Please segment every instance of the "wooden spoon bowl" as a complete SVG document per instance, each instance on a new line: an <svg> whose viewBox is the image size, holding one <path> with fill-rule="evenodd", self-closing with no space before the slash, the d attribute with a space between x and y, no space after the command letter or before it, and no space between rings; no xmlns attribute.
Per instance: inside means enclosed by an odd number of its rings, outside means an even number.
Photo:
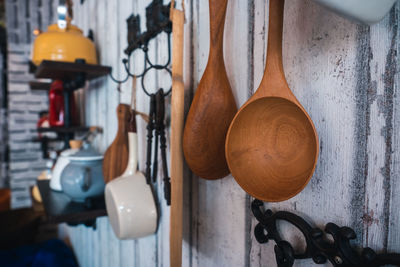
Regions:
<svg viewBox="0 0 400 267"><path fill-rule="evenodd" d="M309 119L297 105L284 98L274 97L260 98L243 108L234 121L229 133L227 157L232 174L240 185L250 194L259 199L275 202L289 198L297 194L305 187L313 172L315 155L317 150L317 141L314 137L314 128Z"/></svg>
<svg viewBox="0 0 400 267"><path fill-rule="evenodd" d="M227 133L226 146L226 158L230 171L240 186L248 193L254 197L263 201L276 202L286 200L296 195L305 187L312 176L316 165L319 150L317 133L310 117L293 94L287 84L284 74L282 62L282 35L284 0L270 0L270 11L267 59L264 75L260 86L256 92L239 111L234 118Z"/></svg>

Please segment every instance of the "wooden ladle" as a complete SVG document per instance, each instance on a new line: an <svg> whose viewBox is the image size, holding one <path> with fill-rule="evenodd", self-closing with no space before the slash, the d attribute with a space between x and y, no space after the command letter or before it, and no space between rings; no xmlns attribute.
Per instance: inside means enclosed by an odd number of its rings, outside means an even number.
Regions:
<svg viewBox="0 0 400 267"><path fill-rule="evenodd" d="M227 4L227 0L209 0L210 22L210 48L208 62L204 73L198 87L189 111L184 131L183 144L184 155L187 163L192 171L197 175L206 179L217 179L226 176L229 172L225 157L225 139L228 128L233 118L237 111L237 108L226 73L223 57L223 36L225 19Z"/></svg>
<svg viewBox="0 0 400 267"><path fill-rule="evenodd" d="M233 120L228 131L226 142L226 158L232 174L240 186L248 193L254 197L264 201L273 202L284 201L296 195L306 186L314 171L319 153L318 137L315 128L311 119L289 88L284 74L282 60L282 37L284 0L270 0L268 42L266 66L263 78L257 91L241 108Z"/></svg>

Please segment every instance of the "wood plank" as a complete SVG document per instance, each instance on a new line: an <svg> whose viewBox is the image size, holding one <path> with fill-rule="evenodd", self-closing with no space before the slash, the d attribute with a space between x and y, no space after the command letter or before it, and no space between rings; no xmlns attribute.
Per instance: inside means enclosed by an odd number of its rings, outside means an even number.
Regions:
<svg viewBox="0 0 400 267"><path fill-rule="evenodd" d="M252 51L250 51L251 55L249 57L252 62L249 69L250 75L253 80L252 83L246 91L247 96L243 97L241 104L250 97L258 87L261 81L266 58L267 37L269 12L268 11L269 1L251 1L249 4L249 13L255 17L250 18L249 24L249 38L252 44ZM247 229L247 233L250 237L250 249L248 262L250 266L265 266L266 262L262 257L262 255L268 255L273 249L273 245L271 241L269 244L259 244L255 239L253 232L253 230L258 221L250 214L251 221L250 226L251 230ZM274 266L275 262L271 259L266 261L270 264L266 266Z"/></svg>
<svg viewBox="0 0 400 267"><path fill-rule="evenodd" d="M332 13L310 1L293 0L286 7L284 33L284 66L289 86L312 118L319 134L321 149L316 171L310 183L303 192L293 199L280 203L266 204L267 208L289 210L312 220L321 227L329 221L354 227L361 241L376 248L399 252L400 224L400 214L398 209L400 184L396 178L399 174L399 139L396 134L400 122L398 114L399 99L398 93L397 57L392 58L393 48L399 49L398 28L399 3L393 13L382 22L369 28L357 25ZM185 208L186 228L184 234L183 266L276 266L272 242L268 245L259 245L254 239L252 231L256 222L249 212L249 199L231 177L219 181L209 182L185 174ZM238 104L243 104L258 86L263 72L267 31L267 1L256 0L246 1L231 0L229 4L225 37L225 58L228 75ZM97 230L92 233L90 229L72 229L75 249L84 250L85 246L93 247L87 254L77 253L80 263L96 266L114 266L109 258L129 266L167 266L168 223L162 218L158 234L135 241L115 241L107 219L101 219ZM91 26L95 31L96 40L102 59L114 68L116 76L125 73L120 62L121 52L126 46L126 19L133 9L142 15L142 30L145 29L144 9L151 0L135 2L126 0L116 3L87 0L82 8L76 8L75 17L77 24L86 30ZM186 4L188 20L184 30L191 36L185 49L185 61L186 109L191 97L191 90L196 88L206 65L208 54L208 0L187 0ZM88 125L105 125L110 127L96 146L101 148L113 138L115 111L111 108L119 101L129 103L132 83L123 84L120 97L115 92L113 82L92 82L86 96ZM139 140L139 168L144 171L146 150L146 123L139 118L138 122ZM138 110L148 113L148 99L140 89L140 80L138 80ZM300 247L298 232L287 225L281 225L286 237ZM157 49L157 53L151 54L152 60L165 58L162 46L166 40L160 40L150 48ZM149 87L153 89L167 81L157 74L150 74ZM144 67L141 53L135 53L133 63L135 71L139 71ZM163 202L162 183L157 183L158 198ZM298 262L296 266L312 266L310 260ZM161 207L162 216L168 213L168 209L163 203ZM118 25L104 25L104 17ZM108 88L101 92L97 88Z"/></svg>
<svg viewBox="0 0 400 267"><path fill-rule="evenodd" d="M394 81L393 118L393 133L392 149L393 153L391 165L390 194L390 210L385 211L389 214L388 244L387 248L388 252L397 253L400 251L400 210L398 207L398 203L400 203L400 186L400 165L400 153L398 152L400 147L400 137L398 133L400 132L400 105L399 84L400 80L398 74L395 74ZM393 12L395 12L395 20L399 22L400 8L399 2L397 3ZM398 52L400 47L399 38L400 28L397 26L396 46ZM398 53L395 58L396 63L395 66L387 66L389 67L398 69L399 67ZM393 26L399 24L393 23Z"/></svg>
<svg viewBox="0 0 400 267"><path fill-rule="evenodd" d="M194 178L192 195L198 199L193 201L194 211L193 217L194 225L193 234L198 234L194 239L195 245L193 257L193 266L225 266L228 262L240 266L245 266L245 212L245 194L238 186L231 176L219 180L209 181L199 178ZM247 13L248 7L246 2L229 1L225 26L224 53L227 72L235 97L240 97L242 90L248 86L248 74L245 69L234 66L247 66L247 50L242 48L247 46L247 38L243 37L243 33L247 33ZM196 64L195 87L199 81L207 62L209 47L209 26L208 1L201 0L196 3L196 9L197 13L194 18L198 24L194 26L198 44L195 48L195 60ZM230 235L234 232L241 232L241 235ZM235 53L236 57L226 56ZM236 20L239 16L241 20Z"/></svg>
<svg viewBox="0 0 400 267"><path fill-rule="evenodd" d="M374 249L387 249L388 227L389 219L387 211L389 207L389 199L387 196L390 192L390 171L393 130L392 122L393 114L393 85L395 62L393 57L395 41L391 39L396 37L397 32L393 33L392 21L391 16L387 16L381 23L370 28L370 45L371 49L370 64L370 87L369 85L370 96L369 107L370 113L368 147L368 167L367 171L368 175L365 184L366 188L364 214L363 219L364 227L363 240L364 246L368 246Z"/></svg>
<svg viewBox="0 0 400 267"><path fill-rule="evenodd" d="M159 222L159 228L156 234L151 236L140 239L136 241L136 249L135 253L137 266L160 266L162 263L159 256L159 242L161 219ZM147 151L146 144L146 135L147 133L146 128L147 124L139 117L137 117L138 128L139 148L139 169L143 172L145 169L145 164ZM149 97L145 95L141 87L141 80L137 79L137 109L142 112L149 113ZM145 18L145 9L150 2L150 0L140 1L133 4L133 14L140 14L141 18L141 30L143 33L146 29ZM143 52L139 51L135 51L132 57L133 61L133 71L136 73L141 73L144 68L144 63ZM146 78L146 85L152 90L154 90L156 82L154 72L151 72ZM151 50L150 55L152 59L153 59L157 51ZM158 216L164 216L164 210L160 207L161 214ZM155 186L156 198L158 195L158 188ZM122 49L127 48L124 45ZM154 49L154 47L150 47L149 49Z"/></svg>
<svg viewBox="0 0 400 267"><path fill-rule="evenodd" d="M192 34L192 58L191 62L192 82L192 88L188 92L185 97L187 100L186 112L188 112L193 96L206 66L209 47L208 41L200 42L200 40L209 40L209 33L207 30L209 26L208 6L200 5L200 0L192 0L192 24L191 28ZM199 211L199 178L191 173L189 169L190 176L188 176L190 192L190 198L191 202L190 209L190 227L189 231L190 239L190 245L191 245L189 253L190 257L190 266L199 266L198 259L199 261L199 252L198 248L199 244L199 223L198 223L200 214ZM201 20L202 17L206 18ZM204 22L200 23L200 21Z"/></svg>
<svg viewBox="0 0 400 267"><path fill-rule="evenodd" d="M400 180L397 178L400 177L400 153L398 153L400 146L400 139L398 134L400 125L399 116L400 99L398 91L400 87L399 81L400 81L398 74L395 74L394 81L393 118L393 132L392 151L397 151L397 153L393 153L392 162L390 185L390 211L385 211L389 213L388 246L387 248L388 252L400 252L400 210L398 207L398 203L400 203L400 195L397 193L400 192ZM393 11L395 21L399 22L400 10L400 6L398 2ZM397 26L396 38L396 46L398 52L400 47L399 37L400 28ZM389 67L398 69L399 65L398 54L395 57L396 61L396 65L392 66L386 65ZM393 22L392 26L398 25L399 23Z"/></svg>
<svg viewBox="0 0 400 267"><path fill-rule="evenodd" d="M321 226L330 221L343 225L352 225L352 211L350 203L353 197L353 188L352 183L353 167L354 135L355 114L354 89L356 84L354 78L354 70L356 50L356 25L331 13L309 1L294 1L291 5L287 4L285 9L283 55L285 73L290 88L311 117L319 134L320 146L320 154L315 173L308 186L297 196L287 201L279 203L269 203L265 205L275 210L289 210L310 218ZM268 266L276 266L272 245L260 247L253 238L252 247L252 265L264 264ZM281 230L289 240L295 241L298 237L298 233L286 225L282 225ZM265 41L256 41L260 36L255 35L255 50L261 49L265 50ZM298 266L309 266L312 260L298 262ZM256 28L261 29L265 22L261 20L255 22ZM259 75L260 69L254 69L255 76ZM254 61L258 60L262 52L258 52L258 57L254 57ZM255 81L254 88L258 87L258 82ZM336 25L333 29L330 25ZM342 51L348 51L345 55ZM315 213L316 208L319 212Z"/></svg>
<svg viewBox="0 0 400 267"><path fill-rule="evenodd" d="M184 1L185 11L184 40L184 65L183 72L185 102L184 109L185 118L190 106L189 99L193 92L193 70L195 66L193 59L194 54L192 49L193 39L193 28L194 24L193 17L194 10L193 1L188 0ZM183 196L183 229L182 252L182 266L191 266L192 260L192 252L194 249L193 236L192 229L193 231L192 212L192 201L193 195L191 194L192 182L192 176L185 162L184 161Z"/></svg>

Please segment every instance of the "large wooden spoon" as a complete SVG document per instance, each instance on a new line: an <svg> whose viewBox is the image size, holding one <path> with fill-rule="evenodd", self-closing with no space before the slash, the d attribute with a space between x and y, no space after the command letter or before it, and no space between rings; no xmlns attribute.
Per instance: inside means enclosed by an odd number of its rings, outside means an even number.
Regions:
<svg viewBox="0 0 400 267"><path fill-rule="evenodd" d="M119 104L117 108L118 124L118 130L115 139L105 152L103 162L103 173L104 179L106 183L113 179L122 175L128 164L128 134L127 129L130 117L130 106L125 104Z"/></svg>
<svg viewBox="0 0 400 267"><path fill-rule="evenodd" d="M248 193L254 197L264 201L275 202L286 200L296 195L306 186L314 171L319 153L318 138L315 128L311 119L289 88L285 78L282 62L282 37L284 0L270 0L268 42L266 66L263 78L257 91L241 108L231 123L226 140L226 158L232 174L240 186Z"/></svg>
<svg viewBox="0 0 400 267"><path fill-rule="evenodd" d="M229 172L225 157L225 139L228 128L237 110L237 108L226 73L223 57L223 37L227 0L209 0L210 22L210 48L208 62L204 73L198 87L189 111L184 131L183 144L184 156L191 170L197 175L206 179L217 179L226 176Z"/></svg>

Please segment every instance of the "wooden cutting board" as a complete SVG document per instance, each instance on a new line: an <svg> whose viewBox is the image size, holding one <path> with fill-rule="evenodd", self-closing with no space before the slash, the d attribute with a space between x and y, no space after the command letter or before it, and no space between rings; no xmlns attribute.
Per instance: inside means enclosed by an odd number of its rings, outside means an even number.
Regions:
<svg viewBox="0 0 400 267"><path fill-rule="evenodd" d="M104 155L103 166L103 171L104 179L106 183L119 176L123 173L127 166L128 162L128 157L129 153L128 146L128 133L127 131L129 123L130 116L130 106L125 104L119 104L117 108L118 126L118 130L115 138L111 145L109 146Z"/></svg>

